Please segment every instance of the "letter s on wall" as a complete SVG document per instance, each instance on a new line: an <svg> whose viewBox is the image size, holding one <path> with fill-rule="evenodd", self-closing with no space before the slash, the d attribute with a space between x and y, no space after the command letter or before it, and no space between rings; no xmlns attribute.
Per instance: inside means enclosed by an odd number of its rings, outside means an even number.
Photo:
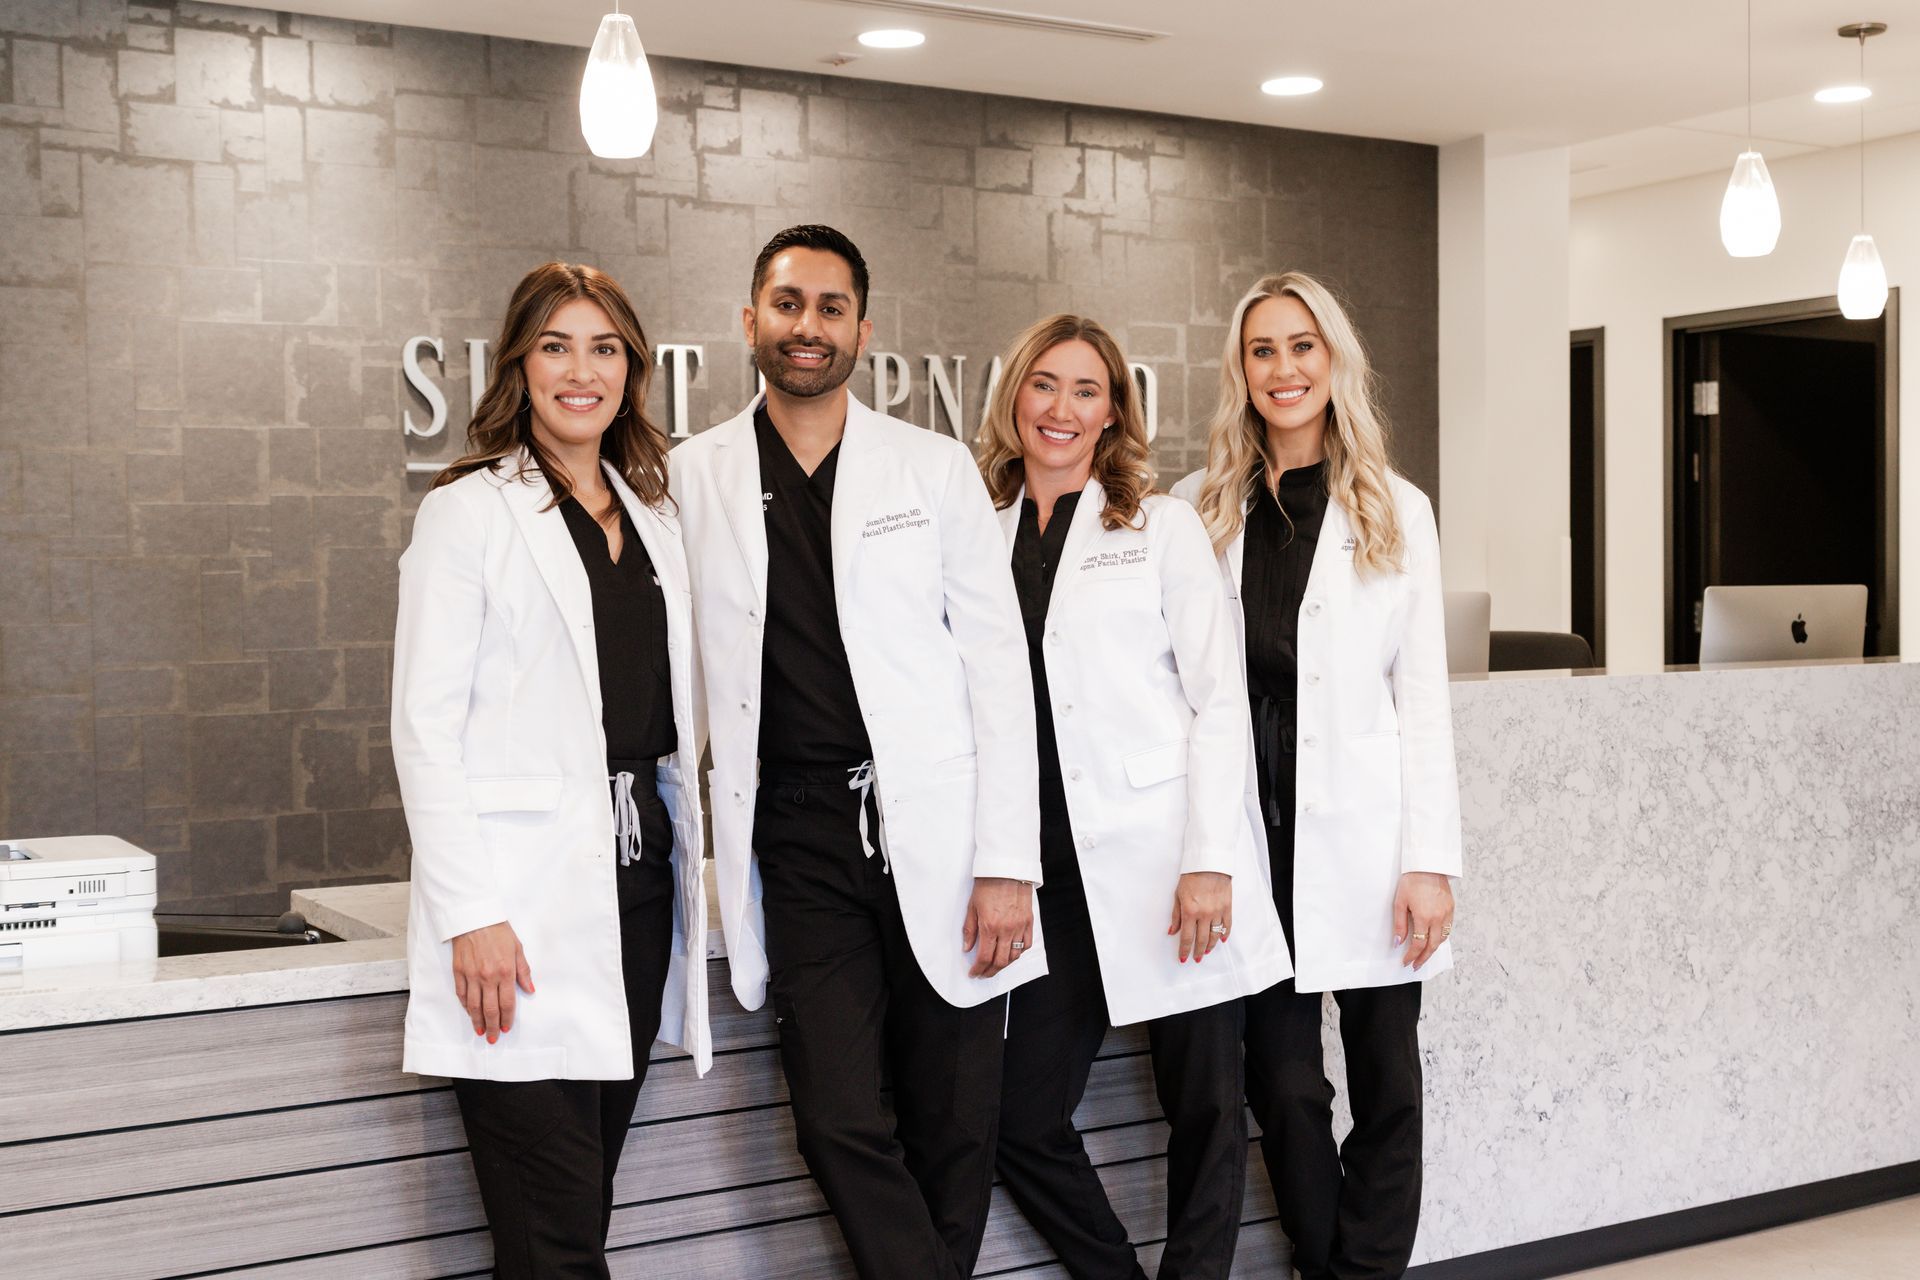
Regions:
<svg viewBox="0 0 1920 1280"><path fill-rule="evenodd" d="M445 428L447 419L447 404L444 394L422 370L419 359L419 351L422 346L428 347L443 365L445 360L443 344L440 339L422 335L409 339L403 347L402 358L404 375L409 385L424 398L432 411L431 422L423 429L416 426L410 410L403 410L403 435L426 437L438 436Z"/></svg>

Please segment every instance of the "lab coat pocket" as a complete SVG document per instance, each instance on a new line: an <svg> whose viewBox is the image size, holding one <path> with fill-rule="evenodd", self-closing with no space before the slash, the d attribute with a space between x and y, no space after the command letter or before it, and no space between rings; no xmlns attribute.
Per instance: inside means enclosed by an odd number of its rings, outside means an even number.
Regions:
<svg viewBox="0 0 1920 1280"><path fill-rule="evenodd" d="M563 788L563 779L558 776L516 776L512 777L472 778L467 781L469 798L477 814L524 812L550 812L559 806Z"/></svg>
<svg viewBox="0 0 1920 1280"><path fill-rule="evenodd" d="M1368 829L1378 827L1374 839L1389 840L1389 830L1397 834L1401 799L1401 771L1400 734L1396 730L1351 736L1348 749L1354 762L1351 790L1346 794L1352 809L1367 816Z"/></svg>
<svg viewBox="0 0 1920 1280"><path fill-rule="evenodd" d="M1131 753L1123 758L1123 766L1130 784L1137 789L1144 789L1185 775L1188 770L1188 740L1181 739Z"/></svg>
<svg viewBox="0 0 1920 1280"><path fill-rule="evenodd" d="M971 752L940 761L933 765L928 775L929 781L936 782L972 776L978 773L976 753Z"/></svg>

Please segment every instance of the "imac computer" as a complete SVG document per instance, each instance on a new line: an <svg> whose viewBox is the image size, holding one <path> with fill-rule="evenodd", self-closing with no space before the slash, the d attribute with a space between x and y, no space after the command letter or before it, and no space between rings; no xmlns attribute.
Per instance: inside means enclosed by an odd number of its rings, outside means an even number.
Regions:
<svg viewBox="0 0 1920 1280"><path fill-rule="evenodd" d="M1859 658L1863 655L1868 591L1864 585L1811 585L1709 586L1704 591L1700 663L1751 662Z"/></svg>

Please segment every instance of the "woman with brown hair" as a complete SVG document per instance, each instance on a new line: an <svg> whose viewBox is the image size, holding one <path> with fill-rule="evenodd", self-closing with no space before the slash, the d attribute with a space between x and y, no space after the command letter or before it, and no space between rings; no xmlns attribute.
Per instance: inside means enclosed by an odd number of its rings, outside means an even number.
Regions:
<svg viewBox="0 0 1920 1280"><path fill-rule="evenodd" d="M644 414L653 358L631 304L617 283L594 268L553 262L531 271L513 291L488 388L468 429L469 452L437 476L416 513L411 544L402 558L391 721L394 758L413 845L404 1070L452 1078L494 1243L498 1277L607 1276L604 1243L614 1202L614 1177L656 1036L687 1048L702 1074L711 1060L706 1023L701 824L694 764L699 749L687 573L665 480L666 437Z"/></svg>
<svg viewBox="0 0 1920 1280"><path fill-rule="evenodd" d="M1281 981L1291 972L1257 842L1248 712L1230 609L1204 528L1187 504L1153 493L1145 424L1127 363L1109 332L1089 319L1059 314L1032 325L1010 348L981 433L981 469L1002 518L1028 637L1038 723L1043 883L1039 898L1050 972L1012 993L1004 1066L998 1169L1015 1200L1074 1277L1125 1278L1143 1274L1072 1121L1109 1024L1147 1023L1158 1097L1169 1122L1167 1239L1158 1274L1165 1280L1229 1275L1242 1208L1247 1139L1240 1068L1243 998Z"/></svg>
<svg viewBox="0 0 1920 1280"><path fill-rule="evenodd" d="M1197 504L1233 595L1254 716L1256 755L1273 890L1295 962L1296 978L1247 1001L1246 1082L1281 1220L1303 1280L1384 1280L1404 1274L1412 1252L1421 1197L1422 1070L1417 1028L1423 982L1451 967L1452 878L1461 874L1461 833L1449 706L1437 530L1426 495L1391 470L1365 349L1339 300L1311 275L1289 273L1263 277L1239 300L1227 332L1219 404L1209 432L1208 465L1174 488ZM1353 1129L1336 1147L1320 1031L1326 992L1338 1003Z"/></svg>

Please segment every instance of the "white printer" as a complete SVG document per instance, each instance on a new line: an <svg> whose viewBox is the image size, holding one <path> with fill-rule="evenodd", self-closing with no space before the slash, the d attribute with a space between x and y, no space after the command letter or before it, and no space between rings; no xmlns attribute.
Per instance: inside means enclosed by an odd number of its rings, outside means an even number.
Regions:
<svg viewBox="0 0 1920 1280"><path fill-rule="evenodd" d="M55 966L112 963L157 957L157 933L153 917L157 891L155 857L114 836L96 835L0 841L0 973Z"/></svg>

